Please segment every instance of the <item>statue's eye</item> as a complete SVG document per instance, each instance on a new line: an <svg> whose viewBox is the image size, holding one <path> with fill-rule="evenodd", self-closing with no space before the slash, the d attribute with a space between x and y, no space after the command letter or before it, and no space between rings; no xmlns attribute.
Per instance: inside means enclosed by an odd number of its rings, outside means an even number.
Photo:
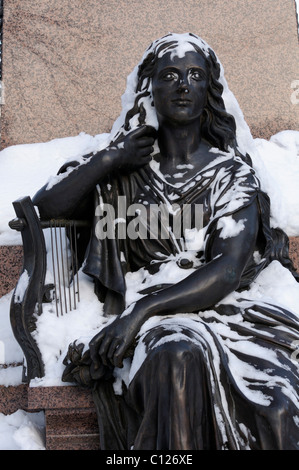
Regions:
<svg viewBox="0 0 299 470"><path fill-rule="evenodd" d="M164 79L162 80L168 81L177 80L178 78L178 74L174 73L176 72L169 71L164 74L162 78Z"/></svg>
<svg viewBox="0 0 299 470"><path fill-rule="evenodd" d="M191 70L190 73L191 78L197 81L200 81L204 79L205 77L204 73L198 70Z"/></svg>

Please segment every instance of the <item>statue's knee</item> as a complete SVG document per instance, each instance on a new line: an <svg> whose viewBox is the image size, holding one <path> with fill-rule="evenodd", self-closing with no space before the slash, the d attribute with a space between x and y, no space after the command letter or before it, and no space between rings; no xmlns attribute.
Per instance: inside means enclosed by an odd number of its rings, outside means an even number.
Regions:
<svg viewBox="0 0 299 470"><path fill-rule="evenodd" d="M190 362L195 355L198 356L198 352L193 343L189 341L185 340L178 341L173 341L165 342L157 347L156 354L157 352L160 358L167 357L167 359L176 362L174 363Z"/></svg>

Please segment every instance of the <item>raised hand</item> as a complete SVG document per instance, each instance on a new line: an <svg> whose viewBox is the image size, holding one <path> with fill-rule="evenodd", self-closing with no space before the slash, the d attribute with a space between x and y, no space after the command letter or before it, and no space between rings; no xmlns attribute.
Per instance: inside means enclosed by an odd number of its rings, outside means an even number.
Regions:
<svg viewBox="0 0 299 470"><path fill-rule="evenodd" d="M149 163L151 159L151 154L154 150L153 146L155 141L156 130L150 126L141 126L124 136L120 136L117 140L108 147L109 152L116 152L115 160L118 168L125 170L132 171L141 167Z"/></svg>

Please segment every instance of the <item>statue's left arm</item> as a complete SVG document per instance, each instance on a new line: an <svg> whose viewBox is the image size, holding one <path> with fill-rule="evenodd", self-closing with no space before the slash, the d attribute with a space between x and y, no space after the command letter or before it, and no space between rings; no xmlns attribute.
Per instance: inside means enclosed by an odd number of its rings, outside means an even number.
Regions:
<svg viewBox="0 0 299 470"><path fill-rule="evenodd" d="M243 230L236 236L221 239L221 230L217 230L213 237L213 242L211 248L211 261L197 270L178 283L154 294L148 295L136 302L135 306L129 314L123 314L112 323L101 331L90 343L91 356L95 363L101 362L105 365L121 366L125 353L134 340L143 323L151 317L157 315L195 312L210 308L238 288L242 274L255 248L259 225L259 210L255 199L248 207L242 209L233 215L234 222L243 224Z"/></svg>

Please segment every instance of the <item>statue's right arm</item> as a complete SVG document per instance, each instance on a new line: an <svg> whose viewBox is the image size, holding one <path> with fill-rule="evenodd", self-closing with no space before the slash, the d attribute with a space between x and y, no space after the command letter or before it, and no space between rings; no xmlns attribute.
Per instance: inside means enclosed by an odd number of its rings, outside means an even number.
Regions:
<svg viewBox="0 0 299 470"><path fill-rule="evenodd" d="M33 198L33 204L37 206L41 219L60 218L71 218L84 199L90 195L98 183L100 183L106 176L112 172L121 171L132 171L148 163L151 159L150 155L153 150L154 139L153 134L153 129L146 126L142 126L128 134L120 140L117 141L117 146L113 145L92 155L86 162L73 168L52 185L46 184L37 192Z"/></svg>

